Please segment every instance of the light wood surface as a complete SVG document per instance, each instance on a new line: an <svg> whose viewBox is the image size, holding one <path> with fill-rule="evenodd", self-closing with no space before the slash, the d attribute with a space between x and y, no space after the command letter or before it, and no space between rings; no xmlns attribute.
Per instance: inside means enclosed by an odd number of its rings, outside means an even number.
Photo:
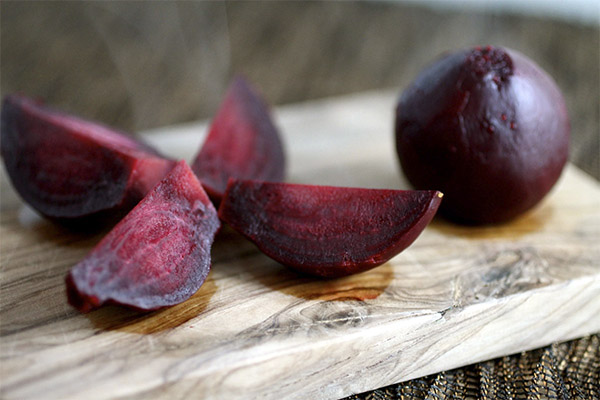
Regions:
<svg viewBox="0 0 600 400"><path fill-rule="evenodd" d="M539 207L512 223L496 227L468 228L436 219L409 249L373 271L337 280L316 280L293 274L257 251L253 245L227 228L218 236L213 253L213 269L202 289L186 303L143 316L113 306L81 316L66 303L64 276L98 241L102 234L76 234L43 220L18 200L3 174L1 182L0 247L0 397L8 399L197 398L314 398L333 399L424 375L600 331L600 185L574 166L568 166L558 185ZM376 92L279 108L275 115L286 141L290 182L389 188L408 188L399 173L393 149L392 127L393 92ZM192 124L147 133L148 140L173 156L191 160L206 132L206 124Z"/></svg>

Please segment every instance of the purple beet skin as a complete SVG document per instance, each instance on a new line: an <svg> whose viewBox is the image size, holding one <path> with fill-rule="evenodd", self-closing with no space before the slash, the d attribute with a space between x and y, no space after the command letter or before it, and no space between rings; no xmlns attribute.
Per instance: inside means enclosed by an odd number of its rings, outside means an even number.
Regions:
<svg viewBox="0 0 600 400"><path fill-rule="evenodd" d="M86 258L72 268L66 279L69 303L82 312L87 312L105 304L118 304L140 310L153 310L183 302L196 292L206 279L211 263L210 252L214 237L220 225L215 208L190 168L182 161L120 222L103 239Z"/></svg>
<svg viewBox="0 0 600 400"><path fill-rule="evenodd" d="M256 244L260 250L277 261L300 272L323 277L339 277L364 271L382 264L405 249L416 239L433 217L441 201L442 193L435 191L407 191L366 189L245 181L231 179L219 210L220 218Z"/></svg>
<svg viewBox="0 0 600 400"><path fill-rule="evenodd" d="M558 179L567 160L570 129L567 112L562 95L554 81L535 63L514 50L488 46L460 51L443 57L424 70L400 97L396 111L396 143L401 166L409 181L418 189L437 189L445 193L445 199L439 211L446 216L461 223L476 224L497 223L510 220L536 205L547 193Z"/></svg>
<svg viewBox="0 0 600 400"><path fill-rule="evenodd" d="M5 97L2 108L1 127L1 153L9 176L15 188L24 200L43 215L57 219L72 220L117 210L127 210L140 201L149 190L173 168L176 163L163 157L150 147L108 127L48 108L33 100L17 95Z"/></svg>
<svg viewBox="0 0 600 400"><path fill-rule="evenodd" d="M207 192L217 205L220 202L230 177L242 179L252 179L270 181L281 181L285 174L285 156L282 143L277 129L273 123L267 106L254 89L242 77L236 77L230 86L223 102L212 124L208 135L193 163L192 168L202 183Z"/></svg>

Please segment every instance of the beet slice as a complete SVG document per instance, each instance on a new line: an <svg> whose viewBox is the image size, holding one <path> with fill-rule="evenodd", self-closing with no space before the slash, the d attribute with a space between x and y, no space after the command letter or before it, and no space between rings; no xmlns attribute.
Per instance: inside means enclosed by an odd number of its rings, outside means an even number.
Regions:
<svg viewBox="0 0 600 400"><path fill-rule="evenodd" d="M90 216L102 212L119 209L126 210L141 200L149 190L173 168L176 162L164 158L150 147L108 127L45 107L40 103L22 96L10 95L3 102L1 124L2 156L9 176L15 188L24 200L43 215L58 219L73 219Z"/></svg>
<svg viewBox="0 0 600 400"><path fill-rule="evenodd" d="M339 277L364 271L382 264L408 247L418 236L433 217L441 201L442 193L435 191L410 191L367 189L245 181L231 179L219 210L219 217L256 244L260 250L277 261L298 271L324 277Z"/></svg>
<svg viewBox="0 0 600 400"><path fill-rule="evenodd" d="M197 179L185 162L181 161L129 214L110 231L85 259L72 268L66 279L68 302L82 312L87 312L104 304L118 304L141 310L152 310L180 303L187 299L197 291L207 277L211 264L210 251L214 237L220 226L216 210Z"/></svg>
<svg viewBox="0 0 600 400"><path fill-rule="evenodd" d="M273 123L267 106L254 89L242 77L236 77L230 86L223 102L212 124L208 135L193 163L192 168L215 203L219 203L227 186L227 182L230 177L242 179L251 179L269 181L282 181L285 175L285 156L283 146L277 129Z"/></svg>

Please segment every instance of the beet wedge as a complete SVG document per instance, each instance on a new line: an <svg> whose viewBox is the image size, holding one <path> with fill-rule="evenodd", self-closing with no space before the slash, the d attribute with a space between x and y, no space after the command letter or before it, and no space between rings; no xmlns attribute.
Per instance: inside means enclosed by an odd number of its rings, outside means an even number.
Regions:
<svg viewBox="0 0 600 400"><path fill-rule="evenodd" d="M22 96L10 95L3 101L1 123L1 153L9 176L16 190L26 202L43 215L51 218L72 220L114 210L128 210L143 198L149 190L173 168L175 162L165 158L148 146L126 135L99 124L81 119L46 107L35 101Z"/></svg>
<svg viewBox="0 0 600 400"><path fill-rule="evenodd" d="M283 146L277 129L273 123L267 106L254 89L242 77L236 77L230 86L223 102L212 124L207 137L193 163L192 168L202 183L205 189L216 204L220 202L230 177L242 179L251 179L269 181L282 181L285 175L285 156Z"/></svg>
<svg viewBox="0 0 600 400"><path fill-rule="evenodd" d="M255 243L261 251L275 260L300 272L323 277L339 277L364 271L382 264L408 247L420 234L436 213L442 198L442 193L435 191L410 191L367 189L244 181L231 179L219 210L219 218Z"/></svg>
<svg viewBox="0 0 600 400"><path fill-rule="evenodd" d="M66 279L68 302L82 312L88 312L104 304L117 304L140 310L152 310L181 303L195 293L205 281L211 265L210 252L214 237L220 226L216 210L197 179L185 162L181 161L133 210L110 231L85 259L72 268Z"/></svg>

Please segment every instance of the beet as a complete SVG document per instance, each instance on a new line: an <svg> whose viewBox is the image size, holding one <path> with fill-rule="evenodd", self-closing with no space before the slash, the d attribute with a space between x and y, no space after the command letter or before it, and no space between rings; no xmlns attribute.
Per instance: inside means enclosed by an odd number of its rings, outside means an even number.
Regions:
<svg viewBox="0 0 600 400"><path fill-rule="evenodd" d="M435 191L409 191L366 189L245 181L231 179L219 209L219 217L256 244L260 250L277 261L298 271L322 277L339 277L364 271L382 264L409 246L418 236L433 217L441 201L442 193Z"/></svg>
<svg viewBox="0 0 600 400"><path fill-rule="evenodd" d="M103 239L86 258L72 268L66 279L69 303L82 312L87 312L104 304L118 304L141 310L152 310L183 302L198 290L206 278L211 264L210 251L214 237L220 226L216 211L199 182L189 167L182 161L120 222Z"/></svg>
<svg viewBox="0 0 600 400"><path fill-rule="evenodd" d="M90 216L103 212L127 209L134 206L175 165L174 161L166 159L146 145L110 128L50 109L37 102L22 96L10 95L3 102L1 124L2 155L9 176L15 188L24 200L43 215L58 219L73 219Z"/></svg>
<svg viewBox="0 0 600 400"><path fill-rule="evenodd" d="M537 204L555 184L567 160L570 128L564 100L555 82L531 60L513 50L492 47L478 48L448 54L423 71L400 97L396 112L396 145L402 168L409 181L418 189L438 189L446 195L439 212L456 221L475 224L504 222L513 218Z"/></svg>
<svg viewBox="0 0 600 400"><path fill-rule="evenodd" d="M242 77L236 77L230 86L223 102L212 124L208 135L193 163L192 168L202 183L207 192L216 204L220 202L230 177L242 179L252 179L270 181L282 181L285 175L285 156L282 143L277 130L271 119L267 106L252 87Z"/></svg>

